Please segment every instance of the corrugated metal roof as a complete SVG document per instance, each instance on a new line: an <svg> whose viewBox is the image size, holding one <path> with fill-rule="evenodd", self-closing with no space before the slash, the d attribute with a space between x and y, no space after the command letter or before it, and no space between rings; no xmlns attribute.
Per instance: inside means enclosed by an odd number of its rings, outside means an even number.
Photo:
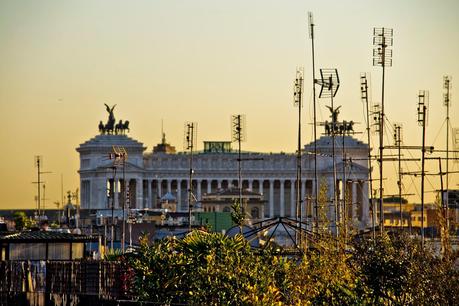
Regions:
<svg viewBox="0 0 459 306"><path fill-rule="evenodd" d="M65 241L69 242L76 241L97 241L99 237L78 234L66 233L54 231L23 231L19 232L0 232L0 242L20 242L43 241Z"/></svg>

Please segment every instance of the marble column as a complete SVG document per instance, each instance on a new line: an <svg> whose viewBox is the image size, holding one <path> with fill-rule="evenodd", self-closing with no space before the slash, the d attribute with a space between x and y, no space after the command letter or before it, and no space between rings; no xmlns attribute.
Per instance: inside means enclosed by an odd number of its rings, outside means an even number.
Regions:
<svg viewBox="0 0 459 306"><path fill-rule="evenodd" d="M295 218L296 214L295 207L295 180L291 180L290 195L290 216L293 218Z"/></svg>
<svg viewBox="0 0 459 306"><path fill-rule="evenodd" d="M253 180L250 179L248 182L248 190L251 191L253 190Z"/></svg>
<svg viewBox="0 0 459 306"><path fill-rule="evenodd" d="M262 194L263 194L263 180L259 180L259 193Z"/></svg>
<svg viewBox="0 0 459 306"><path fill-rule="evenodd" d="M269 188L269 217L272 218L274 217L274 180L272 179L268 182L270 183Z"/></svg>
<svg viewBox="0 0 459 306"><path fill-rule="evenodd" d="M167 181L167 192L170 193L171 193L171 185L172 181L173 180L169 179Z"/></svg>
<svg viewBox="0 0 459 306"><path fill-rule="evenodd" d="M351 195L352 203L352 219L353 221L357 220L358 212L358 211L361 207L361 203L358 203L357 196L357 189L359 182L357 181L352 181L352 186L351 184L352 190L352 197Z"/></svg>
<svg viewBox="0 0 459 306"><path fill-rule="evenodd" d="M202 180L197 180L197 192L196 197L197 201L201 201L201 192L202 192L201 188Z"/></svg>
<svg viewBox="0 0 459 306"><path fill-rule="evenodd" d="M162 196L162 180L158 179L157 182L157 197L159 200Z"/></svg>
<svg viewBox="0 0 459 306"><path fill-rule="evenodd" d="M361 219L363 227L368 225L370 221L369 208L369 186L368 181L363 181L358 183L361 184L361 195L360 200L361 198L362 220Z"/></svg>
<svg viewBox="0 0 459 306"><path fill-rule="evenodd" d="M217 184L217 188L220 189L222 188L222 179L218 179Z"/></svg>
<svg viewBox="0 0 459 306"><path fill-rule="evenodd" d="M138 178L136 180L136 204L135 208L142 208L143 198L143 183L142 185L143 180Z"/></svg>
<svg viewBox="0 0 459 306"><path fill-rule="evenodd" d="M147 182L148 186L147 187L147 208L152 208L152 180L148 179Z"/></svg>
<svg viewBox="0 0 459 306"><path fill-rule="evenodd" d="M304 207L306 192L306 180L304 179L302 179L301 184L301 202L303 206L303 210L302 210L304 213Z"/></svg>
<svg viewBox="0 0 459 306"><path fill-rule="evenodd" d="M281 180L280 183L280 216L283 217L285 216L285 210L284 193L284 185L285 181L283 180Z"/></svg>
<svg viewBox="0 0 459 306"><path fill-rule="evenodd" d="M211 189L212 181L212 180L207 180L207 192L209 195L212 191Z"/></svg>
<svg viewBox="0 0 459 306"><path fill-rule="evenodd" d="M177 211L181 211L182 205L182 196L181 185L182 181L181 179L177 179L177 197L176 209Z"/></svg>

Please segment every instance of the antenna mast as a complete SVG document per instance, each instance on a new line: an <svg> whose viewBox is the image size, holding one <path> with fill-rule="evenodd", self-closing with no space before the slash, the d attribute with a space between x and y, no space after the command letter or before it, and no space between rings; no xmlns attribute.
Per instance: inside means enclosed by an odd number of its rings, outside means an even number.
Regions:
<svg viewBox="0 0 459 306"><path fill-rule="evenodd" d="M418 109L417 107L418 115L418 124L422 126L422 144L421 177L421 243L424 248L424 235L425 237L424 230L424 191L425 169L425 151L426 153L425 144L425 138L427 119L427 112L429 96L429 92L424 90L420 90L418 96Z"/></svg>
<svg viewBox="0 0 459 306"><path fill-rule="evenodd" d="M398 180L397 182L399 194L399 202L400 224L400 230L404 229L403 228L403 223L402 202L402 178L401 159L401 155L402 133L402 125L400 124L394 124L394 145L397 146L398 152Z"/></svg>
<svg viewBox="0 0 459 306"><path fill-rule="evenodd" d="M318 185L317 162L317 127L316 104L316 92L315 85L316 81L315 76L315 59L314 36L314 27L315 25L313 21L313 17L312 12L308 12L309 32L309 36L311 40L312 65L312 77L313 85L312 83L313 91L313 120L314 148L314 169L315 199L314 203L315 225L317 232L319 228L319 222L318 203L317 199L318 199Z"/></svg>
<svg viewBox="0 0 459 306"><path fill-rule="evenodd" d="M296 175L297 180L296 189L296 220L301 227L302 216L302 212L301 183L301 177L302 173L301 164L302 159L301 152L301 109L303 105L302 99L303 97L303 68L297 68L295 81L294 86L294 105L298 107L298 133L297 156L297 171ZM302 236L300 231L299 240L299 245L301 245ZM298 239L296 240L297 244L298 244Z"/></svg>
<svg viewBox="0 0 459 306"><path fill-rule="evenodd" d="M242 201L242 189L243 191L242 182L242 176L241 161L242 163L241 154L241 142L246 141L246 126L245 128L246 119L245 115L237 114L239 115L233 115L231 120L232 124L232 142L238 142L238 178L239 200L239 204L241 208L243 214L245 214L245 210Z"/></svg>
<svg viewBox="0 0 459 306"><path fill-rule="evenodd" d="M333 173L333 196L334 218L335 225L336 231L336 236L340 235L339 234L339 229L338 225L340 213L337 194L337 175L336 171L335 148L335 133L339 131L337 123L337 119L339 111L339 107L335 109L334 106L334 98L340 86L340 82L337 69L320 69L321 80L316 81L321 87L319 98L330 98L331 104L329 108L331 112L332 122L331 130L332 142Z"/></svg>
<svg viewBox="0 0 459 306"><path fill-rule="evenodd" d="M375 222L376 210L374 206L372 194L373 187L372 185L373 181L372 176L372 170L371 141L370 118L370 109L368 95L368 85L366 73L362 73L360 77L361 91L361 100L365 103L366 115L366 126L368 146L368 159L369 181L369 190L370 188L369 197L369 202L372 214L372 225L373 239L375 239Z"/></svg>
<svg viewBox="0 0 459 306"><path fill-rule="evenodd" d="M442 203L442 205L445 205L446 220L448 231L449 229L449 223L448 225L449 216L448 212L449 206L449 137L450 123L449 110L451 103L450 99L451 81L451 76L444 76L443 81L444 79L444 87L445 91L444 94L444 106L446 106L446 203Z"/></svg>
<svg viewBox="0 0 459 306"><path fill-rule="evenodd" d="M35 155L35 165L37 168L37 182L32 182L36 184L37 184L37 212L38 218L40 221L40 216L44 213L43 211L44 207L42 207L41 202L41 185L45 183L44 181L41 181L41 175L44 174L52 173L53 172L45 171L41 171L42 163L42 156L37 155L36 157ZM43 195L43 199L44 201L44 197Z"/></svg>
<svg viewBox="0 0 459 306"><path fill-rule="evenodd" d="M185 149L189 151L189 177L188 200L188 210L189 232L191 232L192 226L191 222L192 220L192 209L193 207L192 202L194 197L193 194L193 150L196 145L197 135L197 122L187 122L185 125Z"/></svg>
<svg viewBox="0 0 459 306"><path fill-rule="evenodd" d="M381 104L379 135L379 150L380 184L379 188L380 192L379 206L380 212L380 227L382 232L384 228L383 197L383 164L384 134L385 114L384 110L385 84L385 67L392 67L392 50L387 48L393 46L393 29L382 27L384 28L373 28L373 46L375 47L373 50L373 66L382 66L382 81Z"/></svg>

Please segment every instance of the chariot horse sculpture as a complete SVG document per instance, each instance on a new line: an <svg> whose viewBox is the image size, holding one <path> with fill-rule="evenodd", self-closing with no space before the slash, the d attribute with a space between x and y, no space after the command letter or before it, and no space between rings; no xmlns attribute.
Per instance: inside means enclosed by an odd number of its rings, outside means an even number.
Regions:
<svg viewBox="0 0 459 306"><path fill-rule="evenodd" d="M107 122L105 126L104 127L104 131L108 133L112 132L113 133L115 129L115 118L113 113L114 109L116 106L116 104L111 107L104 103L104 104L106 107L107 112L109 113L109 117Z"/></svg>

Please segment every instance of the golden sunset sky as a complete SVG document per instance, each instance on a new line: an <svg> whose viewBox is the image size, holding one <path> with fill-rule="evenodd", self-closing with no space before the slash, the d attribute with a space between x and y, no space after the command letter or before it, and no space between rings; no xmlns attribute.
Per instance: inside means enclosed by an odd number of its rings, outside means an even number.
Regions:
<svg viewBox="0 0 459 306"><path fill-rule="evenodd" d="M312 141L312 111L311 58L307 11L313 12L316 26L316 68L338 68L341 86L335 100L336 105L342 105L340 119L359 121L356 130L365 131L363 106L360 97L360 72L371 73L372 102L379 102L381 94L381 68L372 66L372 27L390 27L394 29L393 67L387 69L386 88L386 114L389 121L403 123L405 145L421 145L421 129L417 124L416 108L418 89L430 90L430 108L427 143L441 149L445 147L445 109L442 102L444 74L452 76L451 124L459 128L459 0L394 0L382 1L360 0L312 1L186 0L133 0L127 1L105 0L0 0L0 208L35 208L36 180L35 155L44 156L44 171L54 172L45 176L47 207L54 208L53 202L60 200L60 176L64 176L64 190L74 190L79 187L79 158L75 148L98 133L98 121L107 119L104 103L115 105L115 118L131 121L131 137L144 143L149 152L160 139L162 118L168 141L181 150L183 145L183 125L185 121L198 121L198 143L201 150L203 140L230 140L230 115L241 113L247 116L247 142L243 144L243 150L270 152L294 152L296 147L297 110L293 105L293 83L296 67L305 66L305 95L303 143ZM404 177L405 191L416 194L410 200L419 202L420 178ZM396 193L394 165L387 163L385 187L387 193ZM434 197L430 190L439 188L439 178L429 176L426 185L428 201ZM319 100L318 120L328 120L327 100ZM458 175L450 176L450 188L457 188ZM415 163L404 165L404 170L420 170ZM438 172L436 162L428 161L430 172ZM392 144L392 133L388 131L385 141ZM356 134L357 139L366 139L365 134Z"/></svg>

